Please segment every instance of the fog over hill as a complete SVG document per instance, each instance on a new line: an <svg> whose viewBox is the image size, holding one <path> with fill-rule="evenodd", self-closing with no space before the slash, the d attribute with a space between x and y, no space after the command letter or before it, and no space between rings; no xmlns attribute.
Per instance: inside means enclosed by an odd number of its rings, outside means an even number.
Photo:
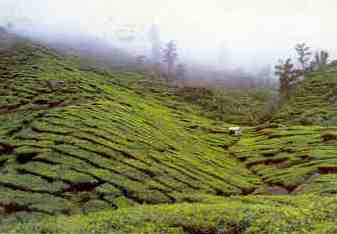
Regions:
<svg viewBox="0 0 337 234"><path fill-rule="evenodd" d="M156 24L160 31L160 39L163 44L171 40L176 40L179 48L179 55L181 62L195 63L219 68L234 69L241 67L249 71L253 71L269 65L274 65L279 58L283 58L293 53L293 48L296 43L305 42L315 49L327 49L332 55L336 55L337 51L333 48L337 33L332 24L335 18L334 10L337 6L335 1L329 0L315 1L311 0L285 1L274 1L260 0L252 2L242 1L221 1L217 0L203 1L178 0L164 1L147 0L138 1L76 0L71 1L59 0L44 0L22 1L1 0L0 5L0 21L3 26L10 21L15 25L14 29L19 32L50 41L61 41L81 39L85 35L105 43L109 43L115 47L126 49L135 55L148 53L150 49L149 36L149 30L152 24Z"/></svg>

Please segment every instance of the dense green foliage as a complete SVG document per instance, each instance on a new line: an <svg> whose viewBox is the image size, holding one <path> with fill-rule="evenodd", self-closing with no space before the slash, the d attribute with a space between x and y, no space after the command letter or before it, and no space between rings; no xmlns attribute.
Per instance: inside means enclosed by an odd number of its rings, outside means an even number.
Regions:
<svg viewBox="0 0 337 234"><path fill-rule="evenodd" d="M273 118L273 121L284 124L312 125L312 124L328 126L337 126L337 121L336 117L337 111L337 92L336 94L337 86L337 81L336 77L337 73L337 67L332 65L331 65L326 68L307 74L304 80L299 83L289 98Z"/></svg>
<svg viewBox="0 0 337 234"><path fill-rule="evenodd" d="M125 80L142 79L136 74L114 74L107 76L87 71L82 71L65 58L61 59L43 48L17 44L16 53L11 53L2 63L18 62L21 55L28 63L16 64L15 69L8 68L7 76L1 83L1 110L0 121L1 151L0 204L4 213L26 211L50 214L57 213L77 213L82 209L118 207L142 203L172 203L176 201L175 193L199 192L222 195L240 194L252 190L260 184L259 179L251 173L224 149L237 140L228 136L227 125L201 117L193 106L177 101L168 95L164 104L163 97L158 97L141 95L120 85L120 79L113 77L118 76ZM50 87L50 81L62 81L58 87Z"/></svg>
<svg viewBox="0 0 337 234"><path fill-rule="evenodd" d="M316 126L295 126L289 127L273 125L247 130L245 135L230 150L245 164L248 169L261 177L266 187L275 186L281 186L287 189L289 193L296 194L308 193L327 194L337 194L337 159L336 155L337 149L337 128L328 128ZM255 191L264 193L266 188L261 191Z"/></svg>
<svg viewBox="0 0 337 234"><path fill-rule="evenodd" d="M186 101L197 104L203 108L205 113L202 114L210 118L223 121L227 123L231 123L245 125L255 125L271 118L271 114L277 105L277 91L266 89L254 89L250 90L240 89L229 90L225 89L205 88L191 88L187 87L178 90L175 94L181 97Z"/></svg>
<svg viewBox="0 0 337 234"><path fill-rule="evenodd" d="M0 232L9 233L166 233L206 234L233 233L336 233L337 153L337 127L333 127L335 74L334 67L311 74L299 87L273 118L273 123L244 128L241 137L229 136L228 122L249 125L257 123L266 116L274 105L266 105L268 98L274 94L266 91L255 91L243 93L239 91L228 92L198 89L177 90L166 86L162 82L138 73L116 73L80 66L79 59L61 55L49 49L19 38L9 47L0 51L0 217ZM332 126L300 126L301 121L310 116L316 121L306 122Z"/></svg>
<svg viewBox="0 0 337 234"><path fill-rule="evenodd" d="M255 196L226 198L196 195L191 198L198 203L173 205L138 206L133 208L126 208L115 211L107 211L69 217L46 218L41 220L35 220L28 223L20 222L14 227L8 228L4 224L2 229L7 233L67 233L71 234L92 233L112 233L121 234L125 233L136 234L159 234L163 233L170 234L217 234L221 233L226 234L244 233L249 234L268 234L272 233L283 234L293 233L300 234L314 233L318 234L331 234L336 233L337 197L298 196L294 197L281 196L265 197L253 197Z"/></svg>

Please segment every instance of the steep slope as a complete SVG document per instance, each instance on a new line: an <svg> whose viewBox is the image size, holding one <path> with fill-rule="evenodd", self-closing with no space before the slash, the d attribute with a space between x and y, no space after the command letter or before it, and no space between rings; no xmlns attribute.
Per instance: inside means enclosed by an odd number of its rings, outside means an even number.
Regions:
<svg viewBox="0 0 337 234"><path fill-rule="evenodd" d="M140 94L121 85L121 80L141 79L139 75L130 73L109 75L104 75L91 71L81 71L78 66L69 59L61 56L48 49L24 40L18 40L11 48L1 53L0 116L0 207L4 214L16 213L22 211L50 214L59 213L71 213L112 207L116 208L143 203L174 203L182 193L203 193L223 195L245 194L253 190L260 184L260 180L230 155L225 149L237 139L228 136L227 125L201 117L193 106L167 98L165 103L154 95Z"/></svg>
<svg viewBox="0 0 337 234"><path fill-rule="evenodd" d="M272 121L284 124L289 124L312 125L311 124L332 126L337 125L336 115L337 111L337 66L333 65L330 65L326 68L322 69L319 71L308 74L305 79L301 82L293 93L289 100L284 103L279 111L275 115Z"/></svg>

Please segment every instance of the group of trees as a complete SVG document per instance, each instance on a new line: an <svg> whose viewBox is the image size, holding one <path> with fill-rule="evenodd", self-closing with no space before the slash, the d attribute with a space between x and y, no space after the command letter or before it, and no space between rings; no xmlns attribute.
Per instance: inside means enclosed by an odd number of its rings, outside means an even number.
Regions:
<svg viewBox="0 0 337 234"><path fill-rule="evenodd" d="M275 66L275 75L279 77L279 81L280 85L279 90L281 97L285 97L284 98L289 96L289 92L292 86L297 80L299 76L299 70L295 69L294 68L294 64L292 64L291 60L289 57L286 61L280 60L278 65Z"/></svg>
<svg viewBox="0 0 337 234"><path fill-rule="evenodd" d="M152 25L152 26L149 32L149 37L151 44L151 55L149 59L144 55L140 55L136 57L136 62L140 68L145 67L145 65L150 65L150 70L158 75L162 75L165 77L167 82L172 82L178 80L182 81L185 77L186 71L185 65L181 64L177 64L178 58L178 51L176 42L172 40L168 42L163 46L162 45L160 39L159 31L156 25Z"/></svg>
<svg viewBox="0 0 337 234"><path fill-rule="evenodd" d="M304 43L300 43L295 46L295 49L297 54L298 66L293 63L291 57L285 60L280 60L278 65L275 66L275 75L279 77L279 81L280 85L279 90L281 98L288 98L291 90L297 82L297 81L305 78L306 73L318 70L328 65L329 53L323 50L315 53L312 58L313 53L311 52L311 48Z"/></svg>
<svg viewBox="0 0 337 234"><path fill-rule="evenodd" d="M166 74L168 79L172 76L172 72L175 66L175 63L178 57L177 48L176 43L173 41L169 41L165 46L162 51L162 60L167 66L167 74Z"/></svg>

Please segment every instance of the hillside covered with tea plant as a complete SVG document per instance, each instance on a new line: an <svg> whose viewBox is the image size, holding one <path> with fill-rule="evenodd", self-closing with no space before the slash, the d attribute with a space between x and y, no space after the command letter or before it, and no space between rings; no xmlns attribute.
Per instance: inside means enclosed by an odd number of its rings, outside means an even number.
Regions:
<svg viewBox="0 0 337 234"><path fill-rule="evenodd" d="M310 110L319 116L321 112L327 113L327 119L332 119L334 105L319 95L321 84L323 95L333 91L333 86L326 82L334 82L337 77L333 68L310 75L291 98L272 118L272 123L244 127L242 136L230 136L228 128L235 123L248 123L256 111L255 106L262 109L261 104L265 96L258 100L246 94L240 99L223 99L235 107L239 103L246 109L239 111L228 111L228 116L220 118L212 113L205 113L202 97L195 101L147 75L133 72L104 71L88 65L81 64L79 58L61 54L47 47L13 35L2 34L4 38L12 42L0 47L0 209L0 232L11 233L247 233L335 233L337 178L337 126L327 126L320 122L305 126L293 116L307 116ZM300 98L311 86L317 87L308 99ZM252 99L256 100L251 108L249 104ZM225 105L220 114L226 115ZM251 116L243 110L252 110Z"/></svg>
<svg viewBox="0 0 337 234"><path fill-rule="evenodd" d="M168 94L166 99L150 94L138 93L121 85L120 80L142 79L141 75L131 73L102 75L93 71L83 71L74 64L45 48L19 40L12 49L2 53L1 112L1 167L2 205L5 213L23 210L46 213L69 212L93 201L103 206L117 208L126 204L143 203L172 203L177 199L175 194L200 191L214 194L225 195L246 193L259 185L260 181L225 150L229 146L237 139L228 136L227 124L200 117L198 108L178 101Z"/></svg>
<svg viewBox="0 0 337 234"><path fill-rule="evenodd" d="M280 109L273 117L273 121L285 124L300 125L314 125L335 126L337 125L336 118L337 92L336 94L337 82L336 76L337 74L337 65L328 65L326 67L306 75L306 79L300 82L300 85L293 90L289 100L282 105Z"/></svg>

